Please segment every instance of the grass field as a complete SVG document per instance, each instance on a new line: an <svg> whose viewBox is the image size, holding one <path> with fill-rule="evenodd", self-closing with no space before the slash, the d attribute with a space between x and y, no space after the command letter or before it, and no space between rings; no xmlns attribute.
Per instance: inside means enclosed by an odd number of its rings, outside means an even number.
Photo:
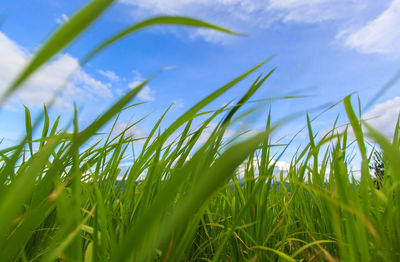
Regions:
<svg viewBox="0 0 400 262"><path fill-rule="evenodd" d="M358 118L355 113L349 96L341 102L346 110L349 123L347 130L334 127L323 138L316 140L309 118L305 124L308 128L308 143L293 156L287 173L274 174L277 157L272 151L271 134L281 125L290 123L292 116L272 124L270 115L265 116L265 131L231 141L223 139L225 131L246 114L238 115L238 111L264 83L273 72L258 76L237 104L208 113L208 117L200 127L193 128L192 122L202 115L202 109L263 66L263 62L234 79L197 103L163 131L159 128L162 118L156 123L126 172L121 173L121 162L128 156L133 156L132 146L136 138L125 135L130 127L116 136L112 131L100 140L97 134L110 121L116 123L119 113L130 105L134 111L131 101L151 78L122 96L118 101L83 130L79 129L77 112L71 123L72 133L58 127L59 119L49 119L46 108L39 117L32 119L29 110L25 109L26 137L16 146L0 150L0 259L4 261L242 261L400 261L400 203L399 184L400 156L399 123L391 141ZM113 1L99 0L91 2L54 33L36 54L1 99L2 104L39 68L67 46L105 11ZM129 34L153 25L177 25L202 27L229 33L235 32L193 19L182 17L156 17L126 28L94 49L81 62L82 66L105 48ZM385 173L381 188L377 189L369 166L373 160L364 140L367 136L378 144L384 153ZM348 167L348 132L354 134L362 163L360 181L353 179ZM198 139L212 120L221 119L205 143L200 143ZM182 130L177 139L174 135L176 130ZM146 178L138 180L144 172ZM42 137L32 137L39 132Z"/></svg>

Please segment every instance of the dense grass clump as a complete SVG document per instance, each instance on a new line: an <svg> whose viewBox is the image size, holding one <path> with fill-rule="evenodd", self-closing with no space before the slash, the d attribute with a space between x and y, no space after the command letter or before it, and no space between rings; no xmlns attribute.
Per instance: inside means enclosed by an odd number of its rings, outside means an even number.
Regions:
<svg viewBox="0 0 400 262"><path fill-rule="evenodd" d="M21 144L1 151L1 180L0 255L6 261L52 261L56 260L115 261L185 261L189 260L236 261L316 260L373 261L395 261L399 259L399 201L397 164L395 160L399 152L398 126L395 138L390 142L370 128L370 133L381 144L388 162L379 191L368 170L364 168L360 182L352 178L347 167L347 133L328 132L320 141L315 141L309 121L309 143L292 159L290 167L285 174L275 174L276 157L271 152L272 146L270 136L275 127L268 116L265 131L251 137L226 144L223 135L240 103L235 106L215 111L200 127L192 129L191 124L197 113L184 120L180 118L163 132L159 132L160 119L147 138L139 155L135 156L128 170L121 172L121 161L132 154L131 146L135 139L124 134L128 129L117 135L110 135L80 151L82 139L97 122L80 132L67 133L57 128L58 118L53 125L45 112L42 138L33 140L30 113L26 109L27 137ZM199 144L198 139L209 123L220 114L225 114L206 142ZM184 128L177 139L171 140L168 136L183 123ZM350 118L354 117L348 97L345 102ZM357 134L359 146L363 147L362 133ZM321 153L323 144L328 144L327 149ZM251 88L260 84L258 79ZM364 155L365 162L371 160ZM145 173L145 179L138 180ZM361 127L353 126L353 131Z"/></svg>
<svg viewBox="0 0 400 262"><path fill-rule="evenodd" d="M356 117L349 96L343 100L350 126L340 133L335 126L318 141L312 131L311 122L307 117L309 142L293 156L287 172L277 175L274 171L279 156L274 153L270 135L287 120L272 124L270 115L265 117L265 130L254 135L228 141L224 137L224 132L246 113L236 117L238 111L264 83L274 70L264 75L259 75L240 100L234 105L210 112L200 127L193 127L193 123L200 116L205 117L201 110L266 63L264 62L244 73L200 101L161 132L162 117L156 123L136 155L131 149L137 138L127 135L130 126L116 136L112 130L107 136L99 136L98 132L110 121L115 120L150 79L131 90L83 130L79 130L77 112L71 124L73 132L58 128L59 119L51 120L45 107L40 116L32 121L29 109L25 109L26 137L16 146L0 150L0 257L2 261L295 261L400 261L400 205L399 184L400 156L399 123L391 141ZM28 77L78 36L108 8L113 1L95 0L87 5L50 37L21 74L10 86L1 103L14 93ZM138 30L153 25L179 25L204 27L229 33L233 32L198 20L182 17L155 17L128 27L99 45L82 60L82 65L109 45ZM365 140L366 135L377 143L383 151L385 170L378 191L369 168L373 153L368 154ZM349 172L348 143L348 129L354 134L361 158L361 180L355 180ZM199 139L211 121L219 121L205 142L200 143ZM121 171L122 161L135 155L127 171ZM34 137L40 127L38 123L43 123L40 137ZM181 130L179 136L175 136L176 130Z"/></svg>

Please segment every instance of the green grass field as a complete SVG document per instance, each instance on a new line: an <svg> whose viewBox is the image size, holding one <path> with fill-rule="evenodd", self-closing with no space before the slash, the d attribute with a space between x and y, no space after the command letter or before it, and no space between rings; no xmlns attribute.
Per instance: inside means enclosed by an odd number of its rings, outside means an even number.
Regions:
<svg viewBox="0 0 400 262"><path fill-rule="evenodd" d="M293 157L288 172L277 176L274 172L277 157L272 151L271 134L283 124L289 125L293 115L274 124L269 115L265 115L265 131L231 141L223 139L224 132L247 114L236 114L274 71L258 76L237 104L225 107L207 114L208 118L200 127L194 128L191 122L203 115L202 109L263 66L263 62L234 79L197 103L163 131L159 128L162 118L156 123L128 170L121 173L121 161L133 153L131 148L136 139L125 134L129 128L117 135L112 133L99 139L98 132L110 121L116 123L119 113L128 107L135 108L131 101L149 79L127 93L83 130L79 129L77 112L71 123L72 133L58 127L59 119L49 119L46 108L39 117L32 119L29 110L25 109L26 137L15 146L0 151L0 261L345 261L400 261L400 161L399 123L391 141L357 118L349 96L341 102L346 110L349 123L347 130L334 128L318 141L313 133L310 119L306 123L309 135L307 144ZM2 105L39 68L71 43L113 3L109 0L97 0L91 2L57 30L35 55L1 99ZM229 33L235 32L193 19L182 17L156 17L131 26L105 41L81 60L82 66L104 49L134 32L155 25L177 25L202 27ZM364 141L367 136L378 144L384 153L385 173L381 188L377 189L369 166L372 162L372 154ZM358 150L362 160L360 181L353 180L348 168L348 136L349 131L354 133ZM213 119L221 119L206 142L199 144L199 137ZM174 136L176 130L182 130L178 138ZM146 175L144 180L137 180L145 171ZM39 132L42 137L32 137Z"/></svg>

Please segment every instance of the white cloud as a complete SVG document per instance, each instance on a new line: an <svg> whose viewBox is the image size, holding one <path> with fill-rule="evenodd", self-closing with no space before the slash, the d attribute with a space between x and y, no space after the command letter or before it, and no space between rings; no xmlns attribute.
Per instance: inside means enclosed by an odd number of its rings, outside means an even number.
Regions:
<svg viewBox="0 0 400 262"><path fill-rule="evenodd" d="M343 18L349 14L348 10L349 8L354 9L357 5L357 1L350 0L346 1L334 0L288 0L284 1L280 0L270 0L268 8L272 11L277 13L284 22L296 22L315 23L328 20Z"/></svg>
<svg viewBox="0 0 400 262"><path fill-rule="evenodd" d="M198 140L199 143L204 143L208 140L215 129L217 128L218 124L219 123L214 122L210 122L206 128L203 131L200 136ZM223 137L224 140L231 138L233 138L233 136L237 133L233 130L228 128L229 129L226 129L224 134Z"/></svg>
<svg viewBox="0 0 400 262"><path fill-rule="evenodd" d="M198 17L204 19L210 20L217 23L230 26L234 24L240 26L243 20L248 24L255 24L262 27L269 24L274 21L281 20L285 22L300 22L313 23L322 21L354 16L354 11L364 7L366 1L356 0L258 0L177 0L173 1L157 0L120 0L121 3L133 6L136 10L140 10L154 14L179 14ZM207 33L201 33L211 41L216 40Z"/></svg>
<svg viewBox="0 0 400 262"><path fill-rule="evenodd" d="M369 125L376 129L380 132L385 135L390 139L393 137L395 128L400 111L400 96L399 96L392 99L375 105L371 110L367 112L362 115L362 119ZM347 127L348 129L348 141L355 141L356 138L352 129L350 125L349 126L341 126L336 129L336 132L340 134L344 132ZM319 132L319 137L321 138L329 131L332 129L326 129ZM363 131L367 134L367 128L363 127ZM331 143L336 144L337 140L335 138Z"/></svg>
<svg viewBox="0 0 400 262"><path fill-rule="evenodd" d="M265 14L268 1L264 0L176 0L172 1L158 0L122 0L119 2L132 7L133 17L145 17L149 15L161 14L176 15L181 15L193 17L238 31L238 32L245 31L243 27L248 24L254 24L259 22L259 20L269 20L272 18ZM189 36L193 39L201 38L207 41L220 44L230 43L234 37L229 35L210 30L198 29L190 29ZM171 32L178 33L171 29Z"/></svg>
<svg viewBox="0 0 400 262"><path fill-rule="evenodd" d="M137 125L133 125L129 123L123 122L119 123L114 127L113 133L116 135L118 135L125 131L125 137L131 137L135 139L143 138L147 137L146 133L143 128Z"/></svg>
<svg viewBox="0 0 400 262"><path fill-rule="evenodd" d="M31 77L27 81L8 101L7 105L10 109L16 104L23 104L29 106L41 106L45 103L49 102L55 95L60 87L62 87L62 96L57 96L55 105L67 108L71 106L74 101L79 102L86 102L88 98L97 97L111 97L112 95L108 86L93 78L83 70L79 68L78 60L68 54L61 54L40 69ZM0 95L3 94L11 82L28 62L31 57L29 52L10 39L0 31ZM74 71L75 73L70 80L66 80Z"/></svg>
<svg viewBox="0 0 400 262"><path fill-rule="evenodd" d="M152 90L150 88L147 84L146 86L144 86L142 90L137 94L138 98L144 101L153 101L155 100L154 95L155 92Z"/></svg>
<svg viewBox="0 0 400 262"><path fill-rule="evenodd" d="M155 96L155 91L150 88L150 86L146 85L145 85L137 95L138 98L143 101L154 101L155 99L154 94ZM140 72L133 70L132 72L134 75L133 79L129 84L129 88L133 89L134 88L139 85L143 83L144 79L140 73Z"/></svg>
<svg viewBox="0 0 400 262"><path fill-rule="evenodd" d="M62 24L68 21L69 19L69 18L66 14L62 13L60 17L56 18L56 22L59 24Z"/></svg>
<svg viewBox="0 0 400 262"><path fill-rule="evenodd" d="M119 2L134 6L140 9L149 11L153 13L158 13L198 15L202 17L208 13L208 17L215 17L216 12L226 18L229 16L239 18L249 21L253 21L258 20L251 14L262 13L266 13L272 11L285 11L288 19L296 13L296 20L303 21L311 20L310 14L317 15L323 20L329 18L341 15L339 10L343 5L343 1L346 5L360 1L354 0L349 0L345 1L339 0L177 0L173 1L157 0L122 0ZM261 18L265 21L272 18L269 14ZM301 14L306 18L300 18ZM324 15L328 16L326 18L322 17Z"/></svg>
<svg viewBox="0 0 400 262"><path fill-rule="evenodd" d="M112 94L109 88L109 87L110 86L105 84L100 81L93 78L88 74L82 70L80 71L79 71L75 77L78 82L82 88L86 89L86 91L94 93L99 95L103 97L112 97Z"/></svg>
<svg viewBox="0 0 400 262"><path fill-rule="evenodd" d="M273 175L277 176L281 174L282 171L285 176L287 174L289 170L291 165L289 162L283 161L282 160L278 161L272 160L270 164L269 163L270 168L274 164ZM246 167L248 163L248 159L240 165L239 166L236 172L239 177L243 178ZM254 173L257 177L259 174L259 166L261 162L261 158L254 158L253 161Z"/></svg>
<svg viewBox="0 0 400 262"><path fill-rule="evenodd" d="M392 138L394 133L395 127L400 111L400 96L399 96L392 99L376 105L373 109L363 115L362 119L371 119L366 122L371 125L378 130L390 138Z"/></svg>
<svg viewBox="0 0 400 262"><path fill-rule="evenodd" d="M330 1L328 0L270 0L269 5L273 8L283 8L290 9L299 7L304 6L311 6L321 4L328 2Z"/></svg>
<svg viewBox="0 0 400 262"><path fill-rule="evenodd" d="M287 171L289 170L291 165L289 165L291 164L285 161L277 161L276 163L275 161L275 166L278 170L279 168L279 171Z"/></svg>
<svg viewBox="0 0 400 262"><path fill-rule="evenodd" d="M234 5L242 5L241 2L243 2L243 6L246 6L247 0L242 1L238 0L177 0L173 1L157 0L122 0L119 2L126 4L135 6L139 8L144 9L151 11L155 13L166 13L173 14L185 12L191 12L195 10L200 10L206 7L213 8L220 6L228 7Z"/></svg>
<svg viewBox="0 0 400 262"><path fill-rule="evenodd" d="M175 100L171 103L173 103L173 109L175 109L175 110L184 108L185 105L184 100L180 99L176 99L178 100Z"/></svg>
<svg viewBox="0 0 400 262"><path fill-rule="evenodd" d="M103 70L99 69L97 72L108 79L109 81L116 82L120 80L120 78L117 74L112 71L108 70Z"/></svg>
<svg viewBox="0 0 400 262"><path fill-rule="evenodd" d="M191 31L189 36L191 39L195 39L199 38L203 39L208 42L212 43L221 44L225 44L229 43L233 40L233 36L220 32L214 30L204 29L196 29Z"/></svg>
<svg viewBox="0 0 400 262"><path fill-rule="evenodd" d="M400 0L382 0L378 1L368 0L176 0L172 1L158 0L120 0L120 2L131 7L135 17L145 16L157 14L174 14L192 16L241 32L250 33L255 28L265 28L278 21L286 23L307 23L314 24L326 21L331 21L338 31L336 39L340 40L341 44L349 46L363 53L400 54L400 32L397 28L400 23ZM234 37L211 30L197 29L191 29L189 35L192 39L201 38L211 43L224 44L230 43L236 39ZM390 6L376 18L368 22L379 11L391 2ZM359 24L366 25L360 29ZM355 26L359 30L354 30Z"/></svg>
<svg viewBox="0 0 400 262"><path fill-rule="evenodd" d="M155 99L154 95L155 91L151 90L149 86L147 85L145 85L140 91L137 95L138 98L143 101L154 101ZM129 85L129 87L133 89L134 88L142 83L144 81L132 81Z"/></svg>
<svg viewBox="0 0 400 262"><path fill-rule="evenodd" d="M363 53L376 53L400 55L400 16L400 0L393 0L390 6L375 19L369 22L362 28L356 31L351 32L345 39L345 43L349 46ZM343 32L338 34L340 38L344 34Z"/></svg>

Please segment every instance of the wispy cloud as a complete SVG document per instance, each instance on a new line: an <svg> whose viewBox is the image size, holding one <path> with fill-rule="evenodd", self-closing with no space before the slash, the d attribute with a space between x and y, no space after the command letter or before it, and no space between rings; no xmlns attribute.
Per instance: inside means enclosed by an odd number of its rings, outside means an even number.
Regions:
<svg viewBox="0 0 400 262"><path fill-rule="evenodd" d="M151 89L149 85L145 85L142 89L137 95L138 98L143 101L154 101L155 99L155 91ZM141 74L137 71L134 70L133 72L134 76L133 80L129 83L129 88L133 89L134 88L139 85L144 81L144 79Z"/></svg>
<svg viewBox="0 0 400 262"><path fill-rule="evenodd" d="M138 98L143 101L154 101L155 99L154 94L155 92L147 85L145 85L137 95ZM134 81L129 84L130 89L131 88L133 88L141 84L143 82L141 81Z"/></svg>
<svg viewBox="0 0 400 262"><path fill-rule="evenodd" d="M274 165L273 175L278 176L279 176L282 171L285 176L287 174L289 170L291 165L289 162L283 161L282 160L278 161L272 160L272 164L271 162L270 165ZM245 171L246 169L247 164L248 166L248 161L244 161L238 168L236 172L239 177L243 179ZM259 174L259 166L261 162L261 158L254 158L253 161L253 166L255 175L258 176Z"/></svg>
<svg viewBox="0 0 400 262"><path fill-rule="evenodd" d="M369 22L363 27L355 31L349 33L345 38L345 44L363 53L377 53L400 56L400 17L400 0L393 0L390 6L376 18ZM347 34L339 34L340 37Z"/></svg>
<svg viewBox="0 0 400 262"><path fill-rule="evenodd" d="M181 109L185 107L185 104L183 99L178 99L176 100L175 100L171 103L173 103L173 109L178 110L176 109Z"/></svg>
<svg viewBox="0 0 400 262"><path fill-rule="evenodd" d="M343 18L349 15L349 9L355 9L359 5L358 1L351 0L347 1L335 0L288 0L284 1L280 0L269 0L268 8L271 12L275 12L282 21L287 22L317 23L322 21L338 19Z"/></svg>
<svg viewBox="0 0 400 262"><path fill-rule="evenodd" d="M190 35L189 35L191 39L195 39L200 38L208 42L218 44L225 44L229 43L233 41L233 37L224 33L212 30L204 29L196 29L191 31Z"/></svg>
<svg viewBox="0 0 400 262"><path fill-rule="evenodd" d="M400 0L383 0L378 2L370 0L253 0L178 0L174 1L154 0L122 0L119 2L132 7L133 12L150 15L159 14L175 14L193 16L242 32L250 33L254 28L266 28L276 22L293 23L304 23L313 24L330 21L338 32L337 37L343 46L349 46L362 53L400 54L400 32L397 28L400 23ZM201 38L209 42L220 44L226 44L235 41L230 36L209 30L196 29L189 32L191 39ZM389 8L371 21L371 13L376 12L377 6L381 7L389 3ZM365 25L361 28L357 30L349 31L349 28L354 28L361 24Z"/></svg>
<svg viewBox="0 0 400 262"><path fill-rule="evenodd" d="M376 129L380 132L386 136L391 139L393 137L396 125L400 112L400 95L394 98L377 104L370 110L362 114L361 119L366 123ZM339 126L335 131L335 133L343 133L347 127L348 133L348 141L355 141L356 138L352 129L350 125L346 126ZM330 128L319 131L318 138L320 139L332 130ZM332 143L334 144L338 141L333 138ZM363 128L366 134L368 129ZM348 122L347 118L345 122Z"/></svg>
<svg viewBox="0 0 400 262"><path fill-rule="evenodd" d="M100 69L96 71L101 75L105 77L110 81L112 82L116 82L120 80L120 78L115 72L108 70L103 70Z"/></svg>
<svg viewBox="0 0 400 262"><path fill-rule="evenodd" d="M240 21L244 21L248 24L264 27L275 21L316 23L322 21L354 16L354 11L361 8L365 5L365 1L355 0L349 0L345 1L339 0L181 0L175 1L153 0L120 0L121 3L132 6L138 10L146 11L153 14L184 14L198 17L227 25L240 25Z"/></svg>
<svg viewBox="0 0 400 262"><path fill-rule="evenodd" d="M118 135L124 132L125 137L128 137L136 139L145 138L147 137L147 135L144 129L141 127L137 125L132 125L131 123L123 122L119 122L115 127L113 131L113 134Z"/></svg>
<svg viewBox="0 0 400 262"><path fill-rule="evenodd" d="M60 17L56 18L56 21L58 24L62 24L68 21L69 19L68 15L67 15L63 13L63 14L60 15Z"/></svg>

